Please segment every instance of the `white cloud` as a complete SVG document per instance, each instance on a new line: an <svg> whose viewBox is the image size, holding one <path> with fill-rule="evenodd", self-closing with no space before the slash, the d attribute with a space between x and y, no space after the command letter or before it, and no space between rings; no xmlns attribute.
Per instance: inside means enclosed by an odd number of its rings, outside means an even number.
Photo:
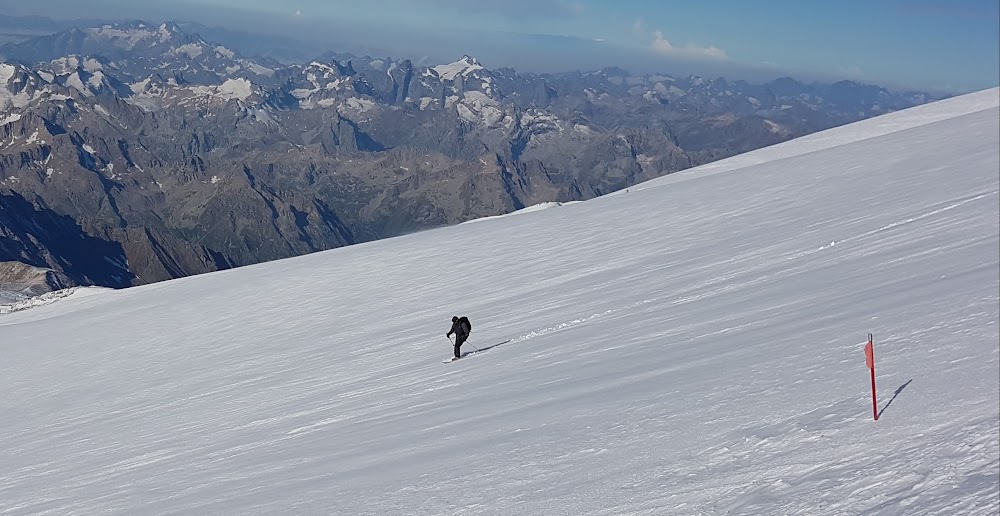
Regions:
<svg viewBox="0 0 1000 516"><path fill-rule="evenodd" d="M712 45L705 47L690 43L682 45L676 45L668 40L660 29L651 31L644 19L640 17L635 19L632 25L632 32L641 44L651 49L654 53L664 56L692 59L709 60L719 61L728 59L726 52L722 49Z"/></svg>
<svg viewBox="0 0 1000 516"><path fill-rule="evenodd" d="M689 43L683 46L675 46L666 39L661 31L657 30L653 34L654 39L650 46L653 51L661 55L670 56L694 58L703 58L720 60L727 59L725 51L713 45L706 47L702 47Z"/></svg>
<svg viewBox="0 0 1000 516"><path fill-rule="evenodd" d="M303 16L303 14L301 10L296 10L295 15L296 16Z"/></svg>

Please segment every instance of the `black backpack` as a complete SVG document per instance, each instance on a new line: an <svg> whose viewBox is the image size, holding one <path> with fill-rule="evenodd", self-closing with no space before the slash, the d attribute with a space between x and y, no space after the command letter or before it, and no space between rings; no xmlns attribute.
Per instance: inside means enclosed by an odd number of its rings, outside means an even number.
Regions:
<svg viewBox="0 0 1000 516"><path fill-rule="evenodd" d="M471 333L472 328L471 323L467 317L463 316L458 319L460 320L459 321L460 325L463 325L465 329L467 334Z"/></svg>

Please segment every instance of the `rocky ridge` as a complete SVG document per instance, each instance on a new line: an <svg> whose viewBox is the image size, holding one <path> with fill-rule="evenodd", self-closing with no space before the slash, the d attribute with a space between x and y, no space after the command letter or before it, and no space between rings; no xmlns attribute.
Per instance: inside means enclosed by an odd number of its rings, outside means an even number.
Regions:
<svg viewBox="0 0 1000 516"><path fill-rule="evenodd" d="M247 57L169 24L130 22L79 28L0 47L0 260L51 271L58 284L129 286L297 255L513 211L537 203L585 200L665 174L827 128L933 100L930 96L847 82L825 85L784 79L761 85L699 77L635 76L618 69L542 75L487 68L469 55L448 64L423 67L406 60L327 54L309 63L290 65Z"/></svg>

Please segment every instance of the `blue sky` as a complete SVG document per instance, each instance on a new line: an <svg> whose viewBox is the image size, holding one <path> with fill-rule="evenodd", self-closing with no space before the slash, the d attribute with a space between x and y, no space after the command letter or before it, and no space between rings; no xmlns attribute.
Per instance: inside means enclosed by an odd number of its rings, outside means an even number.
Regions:
<svg viewBox="0 0 1000 516"><path fill-rule="evenodd" d="M216 23L225 22L225 10L267 14L274 27L312 24L311 34L325 33L332 39L370 48L443 58L474 54L489 66L511 66L528 71L558 71L562 68L593 68L618 64L631 71L677 73L682 69L748 79L785 75L804 78L849 79L891 86L956 91L983 89L1000 84L1000 3L996 0L845 0L833 1L779 0L756 1L720 0L296 0L188 0L185 4L155 0L146 3L181 9L196 21L203 8L212 8ZM125 0L102 0L109 6Z"/></svg>

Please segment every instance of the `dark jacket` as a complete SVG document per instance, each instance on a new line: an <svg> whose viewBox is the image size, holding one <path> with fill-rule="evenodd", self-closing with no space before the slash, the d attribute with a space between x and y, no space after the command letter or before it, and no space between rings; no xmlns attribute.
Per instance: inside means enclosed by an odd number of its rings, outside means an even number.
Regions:
<svg viewBox="0 0 1000 516"><path fill-rule="evenodd" d="M450 330L446 335L450 337L454 333L457 337L462 336L467 338L471 330L464 324L461 318L454 322Z"/></svg>

